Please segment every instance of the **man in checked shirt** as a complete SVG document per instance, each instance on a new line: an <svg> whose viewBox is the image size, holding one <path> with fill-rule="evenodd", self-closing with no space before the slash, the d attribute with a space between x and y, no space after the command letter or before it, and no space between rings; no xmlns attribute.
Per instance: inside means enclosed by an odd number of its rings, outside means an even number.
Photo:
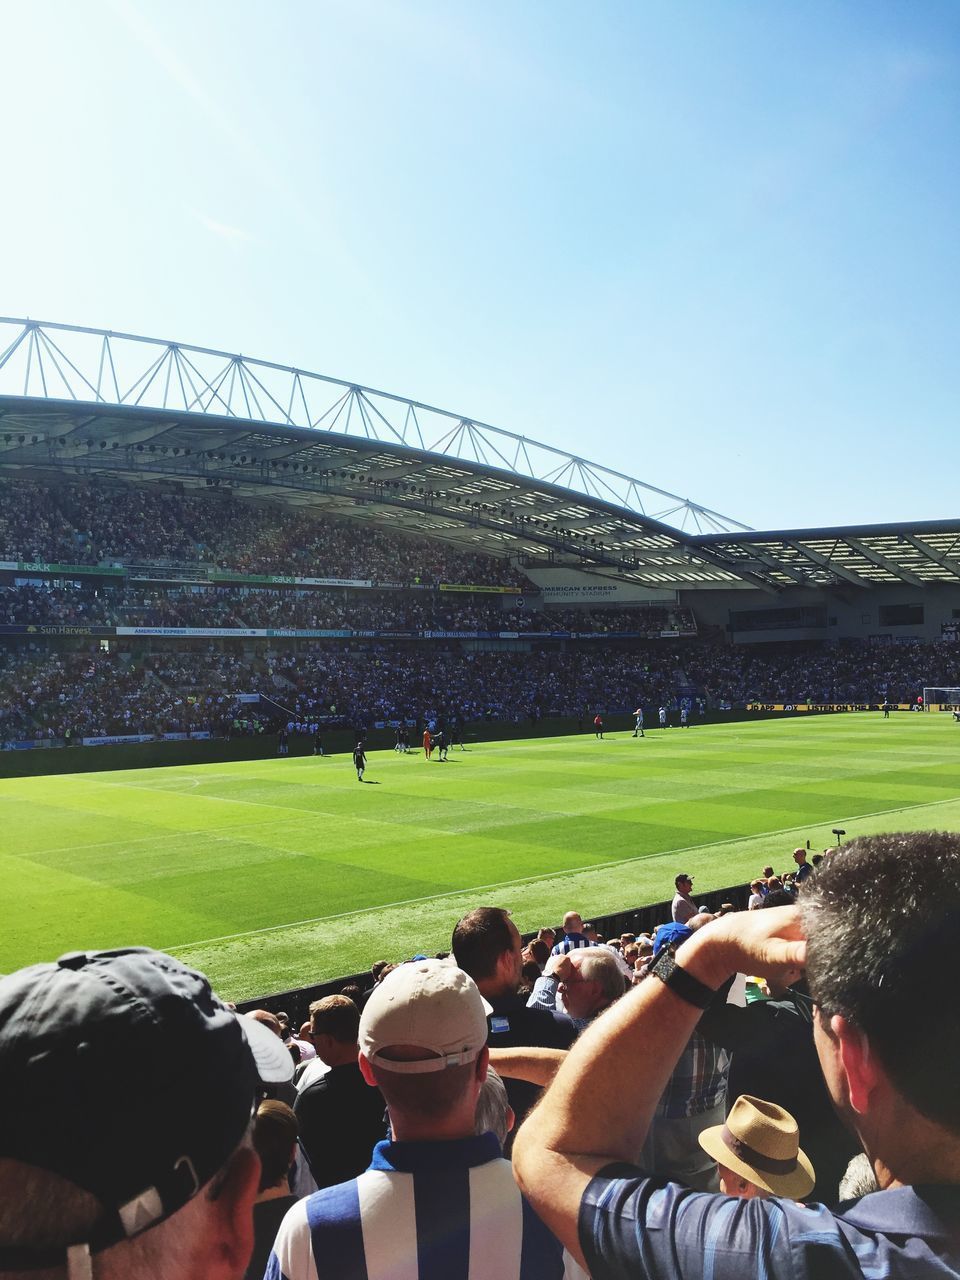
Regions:
<svg viewBox="0 0 960 1280"><path fill-rule="evenodd" d="M538 1109L529 1116L514 1144L514 1171L535 1209L596 1280L642 1280L648 1278L735 1280L761 1275L770 1280L845 1280L905 1276L913 1280L960 1278L960 1094L955 1085L960 1053L960 836L941 831L856 839L824 863L796 906L726 915L693 935L675 953L663 952L646 979L586 1031L574 1045ZM776 1197L743 1201L692 1190L626 1163L643 1145L659 1098L711 995L735 972L759 974L788 986L805 970L814 1004L814 1035L823 1076L834 1105L858 1136L881 1189L835 1210Z"/></svg>

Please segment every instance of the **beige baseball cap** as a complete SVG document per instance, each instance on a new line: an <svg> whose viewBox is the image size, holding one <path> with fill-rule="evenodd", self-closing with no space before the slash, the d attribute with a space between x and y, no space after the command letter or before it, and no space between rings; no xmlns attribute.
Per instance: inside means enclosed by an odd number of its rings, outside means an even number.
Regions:
<svg viewBox="0 0 960 1280"><path fill-rule="evenodd" d="M487 1015L492 1011L472 979L461 969L446 961L428 959L402 964L375 988L362 1013L359 1031L359 1047L369 1062L384 1070L407 1074L435 1072L474 1061L487 1042ZM423 1058L398 1060L387 1052L397 1045L412 1046L423 1050Z"/></svg>

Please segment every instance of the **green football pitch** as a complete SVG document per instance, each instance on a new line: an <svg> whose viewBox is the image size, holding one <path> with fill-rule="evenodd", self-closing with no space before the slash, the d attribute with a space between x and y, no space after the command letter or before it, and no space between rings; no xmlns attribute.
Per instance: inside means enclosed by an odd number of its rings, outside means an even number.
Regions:
<svg viewBox="0 0 960 1280"><path fill-rule="evenodd" d="M70 950L144 943L168 950L206 971L224 996L238 999L304 985L365 968L376 958L396 959L449 946L451 926L463 912L483 903L509 907L522 930L557 921L571 907L588 917L668 898L678 869L692 873L700 892L744 882L768 862L787 870L794 846L809 839L814 850L833 844L832 826L854 834L939 827L960 830L960 727L948 715L897 715L885 722L876 712L656 730L637 741L628 733L472 745L443 764L387 751L370 753L366 784L359 785L349 756L286 758L234 764L1 780L3 911L0 966L4 971Z"/></svg>

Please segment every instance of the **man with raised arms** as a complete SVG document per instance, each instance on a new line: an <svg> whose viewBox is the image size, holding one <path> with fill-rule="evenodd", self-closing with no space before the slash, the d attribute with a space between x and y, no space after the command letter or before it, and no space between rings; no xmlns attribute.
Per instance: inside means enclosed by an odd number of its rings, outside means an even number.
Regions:
<svg viewBox="0 0 960 1280"><path fill-rule="evenodd" d="M939 1280L960 1276L960 1094L956 1087L956 1064L960 1055L960 953L955 943L960 916L960 835L920 832L858 839L826 860L794 906L724 916L695 933L675 954L663 951L650 976L592 1025L575 1044L540 1106L529 1116L514 1145L514 1166L519 1184L543 1219L598 1280L654 1278L732 1280L763 1274L769 1280L861 1280L865 1276ZM857 1135L872 1165L880 1190L835 1211L775 1197L740 1202L649 1176L633 1164L671 1071L714 993L735 973L759 974L786 985L797 980L805 966L815 1007L814 1036L821 1067L834 1105Z"/></svg>

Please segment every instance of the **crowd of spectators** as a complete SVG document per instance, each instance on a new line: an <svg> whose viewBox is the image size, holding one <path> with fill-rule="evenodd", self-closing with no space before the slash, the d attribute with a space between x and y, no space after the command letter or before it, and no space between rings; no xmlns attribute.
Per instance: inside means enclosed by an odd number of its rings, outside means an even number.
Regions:
<svg viewBox="0 0 960 1280"><path fill-rule="evenodd" d="M883 645L857 640L752 646L711 645L698 648L689 665L696 682L712 705L740 706L747 702L834 704L883 701L884 696L892 703L912 701L933 680L945 686L960 683L960 646L951 641Z"/></svg>
<svg viewBox="0 0 960 1280"><path fill-rule="evenodd" d="M317 1280L321 1276L470 1276L474 1280L668 1280L735 1280L753 1273L804 1280L908 1275L923 1280L960 1275L957 1235L960 1122L953 1083L960 1018L943 991L957 974L955 924L960 905L960 837L931 831L861 838L825 854L815 871L794 851L793 893L768 889L760 909L681 912L694 882L683 873L655 931L604 938L575 910L524 940L509 910L481 905L451 924L450 951L376 960L367 976L313 1002L301 1026L278 1007L239 1014L213 994L205 977L149 948L72 955L0 979L0 1065L8 1088L0 1178L0 1266L16 1275L53 1274L79 1280ZM138 1063L138 1089L125 1087L131 1059Z"/></svg>
<svg viewBox="0 0 960 1280"><path fill-rule="evenodd" d="M758 910L696 908L690 874L677 873L673 898L653 932L604 938L575 910L524 940L508 909L479 905L453 924L449 951L376 960L368 977L313 1002L300 1028L281 1009L238 1012L215 996L203 974L148 948L74 954L0 978L0 1066L7 1086L0 1167L0 1268L15 1275L62 1275L71 1280L301 1280L471 1275L476 1280L694 1280L763 1274L804 1280L960 1276L960 1115L954 1086L960 1017L942 990L954 986L960 890L960 836L931 831L860 838L808 865L802 848L774 887L765 866ZM137 1089L127 1087L130 1061L137 1062Z"/></svg>
<svg viewBox="0 0 960 1280"><path fill-rule="evenodd" d="M225 737L233 732L238 684L251 693L266 683L258 665L221 652L170 652L134 661L129 653L93 651L86 653L48 651L38 648L8 652L0 669L0 743L27 740L78 742L84 737L199 732Z"/></svg>
<svg viewBox="0 0 960 1280"><path fill-rule="evenodd" d="M573 716L587 728L596 713L627 714L644 705L655 724L657 709L687 707L693 721L705 711L745 705L748 701L803 701L807 693L825 702L913 702L933 670L943 685L960 685L960 651L955 645L905 646L879 652L866 642L850 642L822 651L806 646L806 661L816 674L802 678L802 659L777 649L763 657L703 643L640 641L624 652L584 645L561 650L536 647L524 652L462 651L459 647L368 642L301 642L297 647L271 648L255 656L197 641L141 653L126 649L65 654L36 642L26 649L6 649L0 671L0 741L36 738L64 739L102 734L206 731L217 737L236 733L236 695L264 693L273 701L260 718L262 729L279 720L278 704L297 722L355 728L393 721L534 722L545 716Z"/></svg>
<svg viewBox="0 0 960 1280"><path fill-rule="evenodd" d="M0 587L0 625L170 626L185 627L381 630L532 631L564 631L610 634L622 632L656 635L669 630L695 631L692 612L678 607L650 606L611 609L549 608L504 609L499 598L473 600L431 591L389 592L224 586L156 586L126 585L94 587L80 583L34 583Z"/></svg>
<svg viewBox="0 0 960 1280"><path fill-rule="evenodd" d="M529 587L529 581L505 560L456 550L434 539L420 539L344 521L324 520L272 506L242 502L221 494L188 495L152 488L71 483L56 485L33 481L0 484L0 560L93 565L160 563L209 566L239 572L413 583L451 583Z"/></svg>

